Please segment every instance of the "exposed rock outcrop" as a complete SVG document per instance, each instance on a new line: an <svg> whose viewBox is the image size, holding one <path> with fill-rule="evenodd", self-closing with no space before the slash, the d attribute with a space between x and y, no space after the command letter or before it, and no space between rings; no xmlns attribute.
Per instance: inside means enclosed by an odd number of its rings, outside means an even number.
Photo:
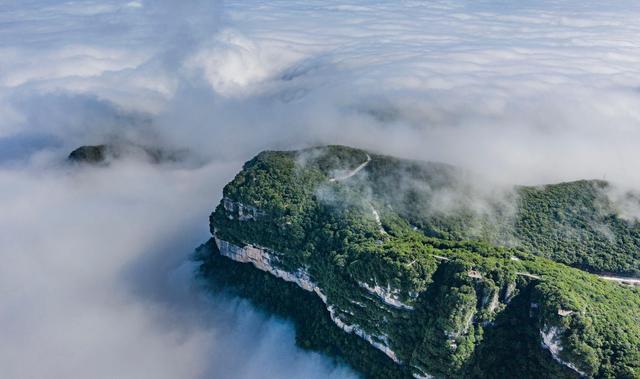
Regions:
<svg viewBox="0 0 640 379"><path fill-rule="evenodd" d="M214 239L221 254L235 261L245 263L251 263L258 269L268 272L277 277L286 281L295 283L301 288L307 291L315 293L325 304L332 320L339 327L347 333L353 333L364 339L377 349L383 352L396 363L401 363L396 354L388 345L388 338L383 335L373 335L368 333L358 325L345 323L337 314L337 309L335 305L330 305L327 300L327 297L311 278L307 271L303 269L299 269L293 273L287 271L276 267L277 255L272 251L266 248L252 245L248 245L240 247L220 239L214 233Z"/></svg>
<svg viewBox="0 0 640 379"><path fill-rule="evenodd" d="M387 304L400 309L413 310L414 308L413 306L406 304L401 301L399 297L400 291L392 289L390 286L383 288L377 285L372 287L367 284L368 283L358 282L358 285L365 289L369 292L376 295Z"/></svg>
<svg viewBox="0 0 640 379"><path fill-rule="evenodd" d="M264 216L265 212L261 210L254 206L244 204L240 202L236 202L232 200L225 196L222 201L223 206L226 212L229 219L233 219L236 218L240 221L246 221L257 220L259 217Z"/></svg>
<svg viewBox="0 0 640 379"><path fill-rule="evenodd" d="M576 372L581 376L586 376L586 373L580 370L576 365L561 358L560 355L563 349L561 338L564 331L560 328L556 326L550 325L544 325L540 331L541 341L543 347L551 352L551 354L556 361L570 368Z"/></svg>

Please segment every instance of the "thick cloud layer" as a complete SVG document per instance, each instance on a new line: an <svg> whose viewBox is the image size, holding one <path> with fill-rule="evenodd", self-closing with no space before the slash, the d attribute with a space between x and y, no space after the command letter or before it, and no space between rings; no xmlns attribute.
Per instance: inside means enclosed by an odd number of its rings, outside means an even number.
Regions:
<svg viewBox="0 0 640 379"><path fill-rule="evenodd" d="M192 287L188 254L207 237L207 215L220 198L222 187L249 158L262 149L294 148L327 143L349 144L403 156L459 164L489 178L510 183L540 183L581 178L607 178L623 188L640 188L640 173L635 168L640 137L640 51L638 2L524 1L310 1L69 1L27 0L0 3L0 210L0 336L0 377L208 377L233 378L353 376L347 369L334 367L326 358L295 349L291 327L256 312L238 299L208 298ZM133 159L97 169L70 167L62 163L66 154L77 146L121 140L190 151L187 162L156 166Z"/></svg>
<svg viewBox="0 0 640 379"><path fill-rule="evenodd" d="M2 209L0 243L2 247L0 329L3 339L0 349L0 376L4 378L46 377L51 378L95 377L100 378L200 378L328 377L343 378L353 376L347 369L336 367L325 358L295 348L293 331L289 325L258 313L246 304L235 299L209 298L192 283L193 265L186 260L192 249L208 237L207 216L223 184L238 168L240 162L212 163L204 168L184 170L150 166L143 162L119 162L108 168L60 168L4 170L0 174Z"/></svg>

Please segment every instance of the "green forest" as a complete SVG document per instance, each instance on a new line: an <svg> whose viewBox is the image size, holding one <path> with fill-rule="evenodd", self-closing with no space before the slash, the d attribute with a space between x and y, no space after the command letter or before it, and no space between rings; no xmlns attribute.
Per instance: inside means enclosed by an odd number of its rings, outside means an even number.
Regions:
<svg viewBox="0 0 640 379"><path fill-rule="evenodd" d="M479 197L462 170L443 164L402 160L337 145L292 152L264 152L247 162L240 173L224 188L224 199L210 216L211 231L218 238L241 247L249 244L262 247L273 256L272 264L290 273L304 270L327 297L326 305L314 294L264 272L221 256L213 239L198 250L197 258L202 261L202 276L213 291L230 291L252 300L257 306L294 321L299 346L321 351L352 366L370 378L408 377L416 372L441 377L575 377L578 371L589 377L640 377L640 290L605 281L585 271L633 274L638 272L638 223L620 218L605 194L607 183L585 181L541 187L515 187L501 198ZM358 336L340 330L329 317L328 304L343 323L354 325L396 353L399 365ZM558 342L562 347L555 359L541 344L542 331L559 330ZM383 288L403 307L393 306L366 288ZM455 206L443 209L439 204L447 195ZM344 175L367 162L354 176ZM478 201L484 205L479 212L475 206Z"/></svg>

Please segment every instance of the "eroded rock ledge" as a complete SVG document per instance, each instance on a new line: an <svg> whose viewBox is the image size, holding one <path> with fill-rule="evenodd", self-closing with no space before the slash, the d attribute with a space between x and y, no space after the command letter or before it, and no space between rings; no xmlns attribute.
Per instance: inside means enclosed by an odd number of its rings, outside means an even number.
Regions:
<svg viewBox="0 0 640 379"><path fill-rule="evenodd" d="M400 309L412 310L415 308L412 306L404 303L400 300L399 295L400 291L394 290L388 286L389 287L384 288L377 285L372 287L366 283L358 282L359 286L365 289L369 292L377 296L387 304Z"/></svg>
<svg viewBox="0 0 640 379"><path fill-rule="evenodd" d="M276 267L277 257L274 252L264 247L256 246L249 244L243 247L232 244L217 237L214 232L214 239L221 254L222 255L238 262L253 264L258 269L267 272L283 280L297 284L301 288L310 292L314 292L323 302L333 322L339 327L346 332L355 334L367 341L374 347L384 353L396 363L401 363L396 354L388 345L388 337L383 335L371 335L358 325L354 324L348 324L341 319L338 315L338 308L334 305L329 304L327 297L311 278L308 272L301 268L293 273L281 269Z"/></svg>
<svg viewBox="0 0 640 379"><path fill-rule="evenodd" d="M579 369L576 365L561 358L560 354L563 349L561 338L564 331L560 327L549 325L544 325L540 332L542 346L551 352L551 354L556 361L568 367L576 372L583 377L587 376L587 374Z"/></svg>

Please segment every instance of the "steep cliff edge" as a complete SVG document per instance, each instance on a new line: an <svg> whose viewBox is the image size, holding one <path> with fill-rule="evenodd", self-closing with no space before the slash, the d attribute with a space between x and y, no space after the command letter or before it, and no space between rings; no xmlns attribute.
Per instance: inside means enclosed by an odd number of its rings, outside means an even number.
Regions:
<svg viewBox="0 0 640 379"><path fill-rule="evenodd" d="M447 165L404 161L346 147L332 146L295 152L264 152L245 164L243 170L224 188L224 198L211 216L212 241L199 250L204 276L217 286L236 291L268 309L295 320L302 346L318 349L343 359L370 377L503 377L504 373L529 377L553 376L640 377L640 290L601 280L595 276L535 255L534 244L520 243L518 248L499 247L498 232L485 239L463 237L458 232L465 217L431 216L414 210L433 200L434 188L447 189L459 185L456 169ZM300 309L298 304L271 304L286 296L298 298L309 307ZM634 231L635 225L621 225L622 232ZM265 287L276 294L265 301ZM252 277L248 283L237 281L241 277ZM406 189L405 182L422 184ZM316 319L315 326L304 321ZM629 267L637 264L631 257Z"/></svg>

